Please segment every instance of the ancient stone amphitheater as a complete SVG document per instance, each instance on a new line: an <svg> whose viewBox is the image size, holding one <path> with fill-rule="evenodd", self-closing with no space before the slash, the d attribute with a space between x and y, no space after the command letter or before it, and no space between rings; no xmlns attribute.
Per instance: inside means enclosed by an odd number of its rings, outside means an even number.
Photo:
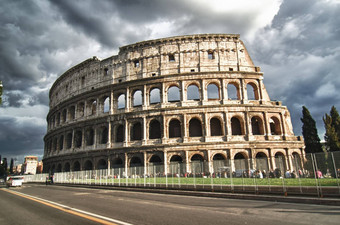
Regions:
<svg viewBox="0 0 340 225"><path fill-rule="evenodd" d="M59 77L50 90L50 110L47 117L48 129L45 139L44 166L45 172L54 172L117 168L143 167L146 174L151 165L160 165L163 171L169 173L169 168L174 162L182 165L182 172L192 172L194 162L201 162L200 172L215 172L222 165L234 171L242 169L259 169L268 170L278 168L282 170L293 170L300 166L304 157L304 144L301 137L294 136L289 111L278 101L270 100L263 83L263 73L253 63L239 35L231 34L200 34L165 38L141 42L121 47L118 54L103 60L93 57L71 68Z"/></svg>

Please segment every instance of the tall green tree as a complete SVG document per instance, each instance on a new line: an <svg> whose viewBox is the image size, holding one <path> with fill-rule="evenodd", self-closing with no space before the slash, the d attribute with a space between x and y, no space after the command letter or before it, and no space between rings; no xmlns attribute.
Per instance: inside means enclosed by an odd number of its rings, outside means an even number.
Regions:
<svg viewBox="0 0 340 225"><path fill-rule="evenodd" d="M2 103L2 93L3 85L2 87L2 82L0 79L0 106Z"/></svg>
<svg viewBox="0 0 340 225"><path fill-rule="evenodd" d="M9 174L13 174L14 161L12 157L11 159L9 172L11 173Z"/></svg>
<svg viewBox="0 0 340 225"><path fill-rule="evenodd" d="M340 118L339 114L337 110L333 105L332 107L329 115L326 113L323 119L326 132L324 137L326 142L326 147L328 151L340 151Z"/></svg>
<svg viewBox="0 0 340 225"><path fill-rule="evenodd" d="M322 152L322 148L318 134L315 121L311 115L308 109L304 106L302 108L302 112L303 116L302 116L301 120L303 124L302 129L302 133L304 138L305 144L305 152L307 153L311 153Z"/></svg>

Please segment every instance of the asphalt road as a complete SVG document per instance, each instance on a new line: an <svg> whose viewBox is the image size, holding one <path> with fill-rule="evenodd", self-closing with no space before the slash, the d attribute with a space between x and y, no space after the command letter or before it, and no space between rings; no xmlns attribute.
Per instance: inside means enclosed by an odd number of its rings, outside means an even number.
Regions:
<svg viewBox="0 0 340 225"><path fill-rule="evenodd" d="M340 207L319 205L313 205L243 200L169 195L148 193L80 188L68 187L51 185L47 186L35 184L27 184L20 188L10 188L10 190L34 196L88 212L131 224L174 224L178 225L201 224L273 224L277 225L284 224L325 224L329 225L334 224L339 224L340 218ZM64 210L57 209L52 207L15 194L0 190L0 224L77 224L95 224L98 222L75 215L69 213L70 209Z"/></svg>

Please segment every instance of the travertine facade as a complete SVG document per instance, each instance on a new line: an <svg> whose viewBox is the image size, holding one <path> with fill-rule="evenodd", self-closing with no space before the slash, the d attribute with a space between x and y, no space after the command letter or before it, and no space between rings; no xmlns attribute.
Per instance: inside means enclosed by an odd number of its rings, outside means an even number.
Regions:
<svg viewBox="0 0 340 225"><path fill-rule="evenodd" d="M255 159L265 158L266 165L261 165L261 169L275 169L280 159L281 169L294 170L293 159L302 160L304 155L304 144L302 138L294 136L289 111L279 102L270 100L263 83L263 74L253 63L239 35L219 34L202 34L166 38L141 42L121 47L118 55L103 60L93 57L71 68L58 78L50 90L50 110L47 117L48 131L45 137L44 172L72 171L122 167L145 166L145 172L150 165L161 164L168 173L170 163L182 162L186 165L183 171L192 172L191 161L205 161L204 172L213 172L215 160L231 159L231 170L239 170L233 159L246 159L246 168L259 168Z"/></svg>

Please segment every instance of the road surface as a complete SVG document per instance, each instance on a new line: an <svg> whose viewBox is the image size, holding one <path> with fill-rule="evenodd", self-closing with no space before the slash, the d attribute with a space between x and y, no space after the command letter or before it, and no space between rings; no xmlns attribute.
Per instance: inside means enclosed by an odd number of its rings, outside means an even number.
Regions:
<svg viewBox="0 0 340 225"><path fill-rule="evenodd" d="M20 188L0 188L0 225L15 224L100 224L108 220L108 224L167 224L185 225L196 224L231 224L235 225L242 224L273 224L277 225L284 224L339 224L340 218L340 207L332 206L299 204L259 201L183 196L111 190L90 189L52 185L26 184Z"/></svg>

